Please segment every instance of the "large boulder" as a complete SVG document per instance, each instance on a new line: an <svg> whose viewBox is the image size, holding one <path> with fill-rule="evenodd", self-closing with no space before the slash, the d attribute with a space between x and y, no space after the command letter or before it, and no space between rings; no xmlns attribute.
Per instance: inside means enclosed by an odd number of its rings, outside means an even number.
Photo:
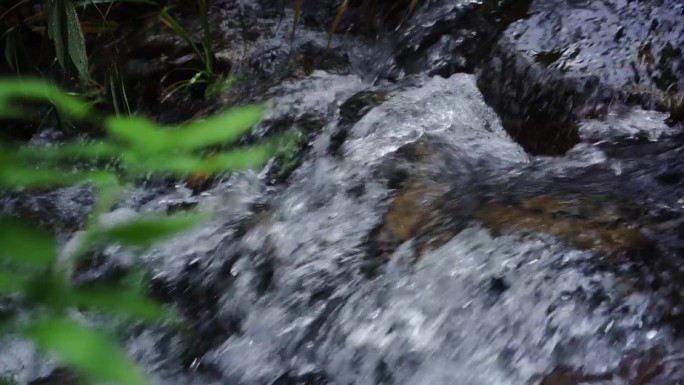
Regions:
<svg viewBox="0 0 684 385"><path fill-rule="evenodd" d="M682 56L684 28L684 5L675 0L641 1L606 0L587 2L561 0L545 1L532 1L526 16L510 24L492 50L489 58L480 66L478 83L487 100L500 114L507 130L529 151L540 154L556 154L565 152L580 140L577 130L577 122L581 117L602 117L611 105L622 102L638 104L670 113L670 124L682 119L684 108L684 60Z"/></svg>

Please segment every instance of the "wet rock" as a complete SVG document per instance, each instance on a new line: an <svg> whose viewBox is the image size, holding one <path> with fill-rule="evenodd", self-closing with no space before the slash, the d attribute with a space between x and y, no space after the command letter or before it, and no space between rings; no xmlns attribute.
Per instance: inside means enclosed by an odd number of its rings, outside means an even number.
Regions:
<svg viewBox="0 0 684 385"><path fill-rule="evenodd" d="M609 253L619 250L625 250L638 248L646 246L648 242L646 238L637 228L621 223L622 218L617 213L601 210L606 206L601 206L600 201L596 202L558 198L549 196L545 197L536 197L520 202L518 206L506 206L499 204L487 205L481 209L479 215L485 225L497 234L504 233L508 231L517 232L548 233L572 243L575 247Z"/></svg>
<svg viewBox="0 0 684 385"><path fill-rule="evenodd" d="M443 186L439 187L426 181L408 182L393 199L380 225L370 235L369 262L365 268L367 275L373 277L380 266L389 261L391 255L399 245L423 234L425 229L434 218L435 213L442 196L446 193L447 188ZM436 248L450 239L446 234L440 237L430 239L427 244L420 244L416 247L421 250L428 247ZM420 251L415 251L416 255L421 255ZM456 229L452 235L457 233Z"/></svg>
<svg viewBox="0 0 684 385"><path fill-rule="evenodd" d="M684 60L682 56L684 25L680 20L684 14L684 5L675 0L663 0L652 2L637 2L618 0L606 0L587 2L570 2L562 0L533 1L527 18L511 24L503 35L513 43L517 50L531 57L539 57L556 53L555 60L539 63L548 68L555 69L568 77L593 76L600 78L602 83L617 88L626 86L647 89L653 88L678 92L684 87Z"/></svg>
<svg viewBox="0 0 684 385"><path fill-rule="evenodd" d="M580 123L579 130L579 134L583 141L595 142L608 141L615 142L619 141L638 140L655 141L666 135L672 135L678 133L680 128L670 127L666 124L667 114L655 111L647 111L640 109L630 109L622 108L620 109L611 109L602 120L594 119L585 120Z"/></svg>
<svg viewBox="0 0 684 385"><path fill-rule="evenodd" d="M316 373L309 373L295 376L288 374L284 374L270 384L272 385L328 385L329 383L324 375Z"/></svg>
<svg viewBox="0 0 684 385"><path fill-rule="evenodd" d="M586 375L577 373L570 368L564 367L559 367L554 369L544 377L538 385L578 385L588 383L601 383L612 379L614 377L610 374L600 375Z"/></svg>
<svg viewBox="0 0 684 385"><path fill-rule="evenodd" d="M88 189L80 187L70 187L47 191L28 191L15 194L0 200L0 210L3 214L18 217L40 225L60 237L66 237L81 228L88 214L93 201L93 197Z"/></svg>
<svg viewBox="0 0 684 385"><path fill-rule="evenodd" d="M496 27L484 17L479 1L461 0L463 1L433 1L419 7L407 24L391 37L395 50L395 56L397 64L407 74L422 73L447 77L458 72L465 72L472 73L475 67L488 51L496 35Z"/></svg>
<svg viewBox="0 0 684 385"><path fill-rule="evenodd" d="M550 155L564 153L580 141L574 111L575 106L584 104L585 88L592 94L598 81L590 78L567 81L562 77L537 66L529 59L512 50L504 44L500 44L492 52L492 59L483 64L478 73L478 85L486 100L499 114L508 133L530 153Z"/></svg>
<svg viewBox="0 0 684 385"><path fill-rule="evenodd" d="M678 381L673 377L667 379L660 376L665 373L664 357L657 349L652 349L645 351L632 351L625 355L616 369L603 373L585 374L580 371L564 366L556 367L543 377L539 385L569 385L613 383L616 378L628 385L652 385L670 383L677 383L672 381Z"/></svg>
<svg viewBox="0 0 684 385"><path fill-rule="evenodd" d="M386 262L399 245L413 239L414 258L445 243L460 231L471 218L472 210L477 206L478 196L470 192L477 190L479 178L486 178L489 170L508 167L519 162L525 162L527 158L520 148L514 145L502 129L498 120L489 118L489 109L483 105L478 92L474 89L473 76L455 75L447 79L433 78L423 90L429 90L430 95L412 104L411 93L420 93L421 89L406 91L370 110L354 127L358 136L359 129L378 137L379 141L390 141L382 137L382 130L395 120L400 124L407 124L401 120L404 115L423 126L425 134L417 131L418 139L393 151L388 145L389 154L385 156L376 172L379 178L396 191L381 222L369 237L369 259L366 273L372 276L377 268ZM425 115L423 108L432 109L443 103L459 103L454 100L463 98L472 106L468 111L460 110L444 116ZM367 144L359 138L355 144L364 148ZM347 145L354 146L354 137Z"/></svg>
<svg viewBox="0 0 684 385"><path fill-rule="evenodd" d="M29 381L29 385L76 385L80 383L79 379L71 370L64 368L57 368L48 375L49 376L39 378L30 382Z"/></svg>
<svg viewBox="0 0 684 385"><path fill-rule="evenodd" d="M324 47L320 41L307 41L289 48L284 47L278 42L273 42L274 46L268 46L257 50L244 58L242 66L244 79L238 82L233 90L229 90L222 98L224 103L252 101L259 101L259 98L270 96L268 91L287 81L303 80L317 70L336 75L347 75L351 73L349 61L345 53Z"/></svg>
<svg viewBox="0 0 684 385"><path fill-rule="evenodd" d="M672 123L681 117L681 89L684 84L681 36L684 30L684 25L680 22L684 8L676 0L653 2L629 2L618 0L606 0L586 3L559 1L532 1L528 16L511 24L480 68L478 84L486 99L499 113L508 132L530 152L538 154L562 154L579 141L577 119L589 116L604 116L609 105L619 101L638 104L670 113Z"/></svg>
<svg viewBox="0 0 684 385"><path fill-rule="evenodd" d="M363 91L354 95L345 101L339 108L340 119L335 132L330 135L330 143L328 149L329 153L334 155L338 154L341 147L344 143L352 126L370 110L390 98L389 93L378 91Z"/></svg>

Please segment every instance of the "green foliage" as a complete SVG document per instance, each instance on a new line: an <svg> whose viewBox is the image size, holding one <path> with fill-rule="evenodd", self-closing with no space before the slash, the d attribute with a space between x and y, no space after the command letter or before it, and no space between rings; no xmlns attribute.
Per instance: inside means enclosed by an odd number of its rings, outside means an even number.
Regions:
<svg viewBox="0 0 684 385"><path fill-rule="evenodd" d="M14 148L0 142L0 187L10 190L84 184L93 186L97 194L91 214L74 248L70 248L67 255L58 257L58 245L48 233L16 219L0 218L0 296L10 296L19 302L23 309L32 312L28 326L16 320L8 324L43 349L57 355L62 361L93 381L133 385L144 385L148 382L123 353L114 340L102 331L87 327L68 319L69 310L93 311L149 322L167 322L177 319L172 311L147 297L143 287L123 283L113 286L80 287L72 280L75 262L99 245L114 244L140 249L171 236L190 229L205 219L205 215L189 213L164 216L141 216L125 222L107 226L101 224L98 217L112 208L127 185L148 174L184 176L199 172L214 173L261 165L281 148L287 148L292 137L288 134L265 143L208 154L207 149L233 144L262 118L264 106L245 106L202 120L174 127L160 126L142 117L110 117L103 120L105 137L98 141L69 143L53 146L29 146ZM51 85L32 80L0 80L0 118L22 118L16 111L24 99L51 103L69 118L97 122L87 104ZM97 167L101 164L117 163L117 167ZM85 169L76 165L84 161L90 165Z"/></svg>
<svg viewBox="0 0 684 385"><path fill-rule="evenodd" d="M36 267L47 267L52 261L52 253L56 248L56 244L50 235L46 232L28 225L20 221L4 218L0 218L0 245L2 245L2 249L0 249L0 259L11 263L29 265ZM25 241L30 239L30 243Z"/></svg>
<svg viewBox="0 0 684 385"><path fill-rule="evenodd" d="M95 381L102 382L109 382L132 385L144 385L148 382L138 371L134 365L117 346L116 341L102 333L87 329L69 320L61 318L48 318L32 322L24 328L24 334L37 343L41 348L56 353L63 361L81 372Z"/></svg>
<svg viewBox="0 0 684 385"><path fill-rule="evenodd" d="M167 99L179 90L186 90L195 85L200 84L208 85L204 94L208 96L220 86L229 84L226 80L218 78L214 70L214 55L212 47L212 42L211 31L208 18L208 12L206 0L196 0L199 12L199 20L203 35L201 46L199 46L195 43L190 34L169 12L174 7L170 6L164 7L160 13L160 21L168 27L180 38L185 41L195 54L197 58L202 64L202 68L194 68L195 75L188 79L182 80L168 87L162 100L163 101Z"/></svg>
<svg viewBox="0 0 684 385"><path fill-rule="evenodd" d="M150 216L130 221L104 229L97 235L108 242L118 243L130 246L134 246L143 247L148 246L160 240L186 230L195 226L204 219L202 215L179 215L170 217L154 217Z"/></svg>
<svg viewBox="0 0 684 385"><path fill-rule="evenodd" d="M53 85L44 82L39 80L23 79L0 79L0 114L0 118L9 118L24 119L31 114L23 109L21 105L16 103L18 101L40 101L52 103L60 112L68 116L78 119L84 119L91 113L91 109L90 105L66 93Z"/></svg>
<svg viewBox="0 0 684 385"><path fill-rule="evenodd" d="M57 59L62 68L66 69L68 64L67 57L77 70L82 79L86 79L89 77L88 66L88 60L86 52L85 41L79 20L76 11L75 6L72 0L52 0L48 8L47 14L48 20L48 26L47 30L49 39L53 42Z"/></svg>

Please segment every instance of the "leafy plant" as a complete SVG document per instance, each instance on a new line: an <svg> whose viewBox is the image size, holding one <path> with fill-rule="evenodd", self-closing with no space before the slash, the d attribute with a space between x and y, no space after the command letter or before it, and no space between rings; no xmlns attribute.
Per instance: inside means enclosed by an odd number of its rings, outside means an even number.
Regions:
<svg viewBox="0 0 684 385"><path fill-rule="evenodd" d="M85 40L76 11L75 6L72 0L51 0L47 12L47 35L54 45L57 61L65 70L69 62L73 64L82 79L89 79L88 62L88 58L86 53ZM67 56L70 60L68 63Z"/></svg>
<svg viewBox="0 0 684 385"><path fill-rule="evenodd" d="M215 58L212 46L212 42L211 31L208 18L208 12L206 0L196 0L199 12L199 19L203 35L203 39L200 45L196 44L188 32L169 12L174 7L170 6L163 8L160 14L160 20L168 27L179 37L186 42L195 54L202 66L201 68L191 68L195 73L192 77L177 82L169 86L162 101L167 99L176 92L180 90L185 90L191 87L199 84L203 84L207 85L207 90L204 95L209 95L213 91L228 84L228 81L218 77L214 70L214 62ZM214 87L210 87L213 83Z"/></svg>
<svg viewBox="0 0 684 385"><path fill-rule="evenodd" d="M69 185L88 184L96 190L96 202L75 247L58 259L58 244L48 233L16 219L0 217L0 297L10 298L31 314L27 323L14 317L4 324L6 332L18 333L35 342L37 346L58 356L62 362L93 381L135 385L143 385L148 382L107 333L74 321L69 316L71 310L97 311L152 322L168 322L174 320L173 312L149 298L140 287L125 284L79 287L72 279L76 262L96 246L113 243L137 249L147 247L160 240L191 228L206 218L197 212L165 216L141 216L126 222L104 227L98 217L111 209L126 186L151 173L159 175L186 176L199 171L211 173L260 166L279 148L287 145L288 136L274 139L267 143L204 155L206 147L234 143L261 118L264 106L244 106L206 119L174 127L162 127L142 117L108 117L103 123L107 135L102 140L82 143L66 143L58 146L12 148L0 141L0 189L17 190L35 187L46 188ZM19 80L1 80L0 85L0 118L7 117L21 118L27 111L19 109L21 102L28 99L52 103L58 110L74 119L98 122L89 105L51 85L39 81ZM117 163L116 171L112 168L74 167L74 161L88 161L103 160Z"/></svg>

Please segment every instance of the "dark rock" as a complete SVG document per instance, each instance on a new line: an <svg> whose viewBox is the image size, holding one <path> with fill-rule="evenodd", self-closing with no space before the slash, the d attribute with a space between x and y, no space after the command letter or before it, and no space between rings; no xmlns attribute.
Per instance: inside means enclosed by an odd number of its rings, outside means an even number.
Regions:
<svg viewBox="0 0 684 385"><path fill-rule="evenodd" d="M596 76L606 85L616 88L627 86L646 90L654 88L676 92L684 90L684 60L682 56L684 27L684 4L677 0L641 1L608 0L586 1L544 0L532 2L529 17L512 24L504 34L519 51L531 57L553 54L559 56L547 66L559 71L568 77Z"/></svg>
<svg viewBox="0 0 684 385"><path fill-rule="evenodd" d="M66 368L60 367L51 372L48 376L39 378L32 381L27 385L78 385L82 383L76 375L72 370Z"/></svg>
<svg viewBox="0 0 684 385"><path fill-rule="evenodd" d="M317 373L310 373L299 375L294 375L287 373L277 378L271 385L328 385L329 383L325 376L321 374Z"/></svg>
<svg viewBox="0 0 684 385"><path fill-rule="evenodd" d="M480 68L478 84L486 99L499 113L508 132L530 152L537 154L562 154L579 141L576 122L581 118L589 116L602 116L610 105L616 102L632 103L669 112L671 116L671 123L681 119L683 115L684 60L682 56L684 25L681 21L684 8L677 0L665 0L653 2L637 2L617 0L606 0L590 2L553 1L532 1L528 15L509 26Z"/></svg>
<svg viewBox="0 0 684 385"><path fill-rule="evenodd" d="M235 255L226 258L221 267L216 269L221 278L209 277L207 262L197 260L191 261L187 264L183 273L171 280L167 280L162 277L154 277L151 286L152 296L165 303L173 303L180 309L183 315L192 322L192 327L186 331L184 350L181 354L184 366L188 368L195 364L197 359L232 335L240 330L242 320L235 318L228 319L219 316L221 295L232 282L230 270L239 256Z"/></svg>
<svg viewBox="0 0 684 385"><path fill-rule="evenodd" d="M484 16L479 4L448 1L437 1L418 9L409 22L392 37L397 64L407 74L422 73L447 77L458 72L465 72L472 73L475 67L488 51L496 35L495 25L488 21Z"/></svg>
<svg viewBox="0 0 684 385"><path fill-rule="evenodd" d="M370 110L383 102L391 96L387 93L378 91L363 91L354 95L345 101L340 107L339 111L340 115L340 119L335 131L331 135L328 150L330 154L338 155L340 149L344 143L347 137L349 129Z"/></svg>

